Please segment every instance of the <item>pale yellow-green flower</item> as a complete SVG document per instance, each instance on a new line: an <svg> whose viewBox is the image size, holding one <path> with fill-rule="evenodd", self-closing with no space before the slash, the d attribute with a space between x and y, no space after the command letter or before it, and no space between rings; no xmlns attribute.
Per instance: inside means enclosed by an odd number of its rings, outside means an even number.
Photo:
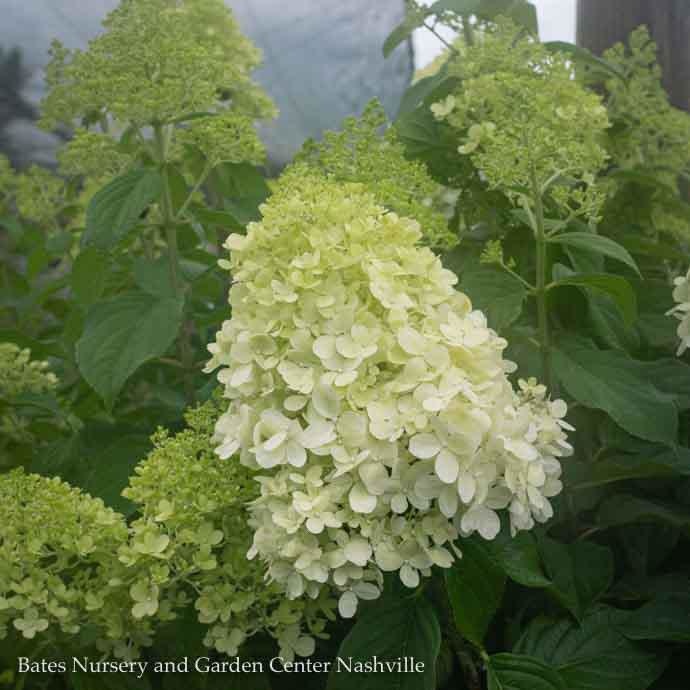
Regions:
<svg viewBox="0 0 690 690"><path fill-rule="evenodd" d="M52 60L45 73L49 92L43 103L43 125L51 129L60 123L71 125L78 120L88 125L111 118L122 123L133 123L139 127L156 123L167 123L195 112L214 110L222 103L230 104L236 111L252 117L271 116L274 111L269 101L252 82L249 75L259 62L259 52L240 32L231 12L221 0L124 0L104 21L105 32L92 40L85 51L69 51L57 42L53 45Z"/></svg>
<svg viewBox="0 0 690 690"><path fill-rule="evenodd" d="M448 57L448 75L457 79L457 87L441 101L430 106L434 115L457 131L460 138L459 154L469 157L487 183L515 200L525 196L543 196L562 215L595 218L604 197L592 182L607 160L603 142L608 123L607 113L599 95L587 90L574 79L572 69L566 57L551 52L506 19L476 35L476 43Z"/></svg>
<svg viewBox="0 0 690 690"><path fill-rule="evenodd" d="M491 540L500 529L499 511L506 509L512 530L528 529L552 516L549 498L561 491L559 457L571 452L565 438L565 403L548 401L544 387L531 381L515 392L506 375L515 368L501 356L507 343L496 335L466 296L452 288L457 279L429 249L418 245L422 234L418 222L386 211L362 185L336 183L308 171L292 169L262 209L262 221L250 225L246 236L232 235L227 240L234 283L230 291L231 317L217 334L207 370L217 369L229 406L216 425L217 452L223 462L240 463L257 471L261 492L250 507L254 538L250 555L267 563L269 576L284 587L290 600L334 589L340 593L339 610L346 617L354 614L358 600L377 597L386 571L397 571L405 584L413 588L433 566L450 567L455 557L455 538L475 532Z"/></svg>

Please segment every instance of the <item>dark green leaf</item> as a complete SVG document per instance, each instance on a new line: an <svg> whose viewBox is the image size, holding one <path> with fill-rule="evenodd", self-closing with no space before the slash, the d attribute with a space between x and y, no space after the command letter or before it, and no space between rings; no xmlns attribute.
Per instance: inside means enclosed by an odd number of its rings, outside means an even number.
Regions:
<svg viewBox="0 0 690 690"><path fill-rule="evenodd" d="M191 214L202 224L230 230L236 230L244 228L232 214L225 211L219 211L199 205L192 204L189 208Z"/></svg>
<svg viewBox="0 0 690 690"><path fill-rule="evenodd" d="M646 604L632 613L625 623L622 629L627 638L638 640L657 640L673 642L690 642L690 594L657 598Z"/></svg>
<svg viewBox="0 0 690 690"><path fill-rule="evenodd" d="M583 406L607 412L617 424L634 436L671 445L676 442L678 429L677 410L672 398L662 393L643 377L637 367L637 362L618 351L599 351L578 340L560 343L553 353L554 372L568 393Z"/></svg>
<svg viewBox="0 0 690 690"><path fill-rule="evenodd" d="M463 557L454 564L452 568L445 571L446 583L456 626L463 636L479 647L483 647L483 640L493 617L500 606L505 585L505 575L492 559L484 545L476 538L460 540L459 544Z"/></svg>
<svg viewBox="0 0 690 690"><path fill-rule="evenodd" d="M434 74L423 78L411 85L406 91L402 98L398 112L398 117L411 112L424 101L435 92L440 90L440 88L446 81L449 85L457 80L447 78L447 64L445 64Z"/></svg>
<svg viewBox="0 0 690 690"><path fill-rule="evenodd" d="M367 606L358 617L357 622L343 641L338 653L339 658L356 662L366 662L376 655L380 661L394 661L400 657L412 657L415 661L424 663L423 673L400 673L396 672L376 673L349 673L344 669L338 670L337 661L329 676L327 690L436 690L435 663L440 648L441 636L438 620L430 603L422 597L408 594L407 598L385 592L381 599Z"/></svg>
<svg viewBox="0 0 690 690"><path fill-rule="evenodd" d="M259 207L271 193L265 179L258 168L249 164L234 164L226 163L215 168L210 180L224 200L225 209L241 226L260 219Z"/></svg>
<svg viewBox="0 0 690 690"><path fill-rule="evenodd" d="M558 52L566 54L568 58L593 70L611 76L625 80L626 76L618 67L595 55L588 50L574 44L560 41L552 41L542 44L549 50L553 52Z"/></svg>
<svg viewBox="0 0 690 690"><path fill-rule="evenodd" d="M441 126L428 108L420 108L403 115L396 121L396 128L399 139L403 142L409 155L414 158L418 157L423 158L432 156L436 153L444 154L446 150L445 142L440 132Z"/></svg>
<svg viewBox="0 0 690 690"><path fill-rule="evenodd" d="M576 274L564 277L551 284L548 288L553 289L561 287L574 287L599 291L609 295L614 299L625 321L629 324L633 323L637 317L636 295L630 283L621 276L603 273L604 274Z"/></svg>
<svg viewBox="0 0 690 690"><path fill-rule="evenodd" d="M618 454L606 456L594 462L587 463L581 462L570 463L566 471L567 475L567 484L570 489L582 489L600 486L619 481L657 477L676 476L690 476L690 450L683 448L670 448L663 446L656 446L652 449L638 454Z"/></svg>
<svg viewBox="0 0 690 690"><path fill-rule="evenodd" d="M539 541L539 547L546 571L552 582L549 588L550 593L577 618L581 619L586 611L608 588L612 582L614 571L613 555L609 548L585 541L578 541L571 544L564 544L544 536Z"/></svg>
<svg viewBox="0 0 690 690"><path fill-rule="evenodd" d="M678 260L679 247L675 246L671 246L660 241L656 241L634 236L629 234L621 237L621 244L632 254L636 254L643 257L654 257L674 261Z"/></svg>
<svg viewBox="0 0 690 690"><path fill-rule="evenodd" d="M95 303L88 313L83 334L76 346L77 362L82 375L106 402L110 406L127 379L143 364L151 359L162 355L174 341L181 324L183 301L173 298L160 298L141 292L130 292L114 298Z"/></svg>
<svg viewBox="0 0 690 690"><path fill-rule="evenodd" d="M667 660L663 654L648 651L625 637L620 629L629 614L612 608L601 607L590 612L579 625L570 619L557 622L541 619L533 620L512 651L537 657L558 670L568 690L645 690L661 674Z"/></svg>
<svg viewBox="0 0 690 690"><path fill-rule="evenodd" d="M151 295L163 298L167 297L174 298L176 294L176 290L173 284L169 260L168 255L164 255L154 260L150 260L142 257L135 260L133 267L134 280L139 288L145 292ZM181 273L178 266L178 274Z"/></svg>
<svg viewBox="0 0 690 690"><path fill-rule="evenodd" d="M514 538L506 531L501 531L494 540L487 542L485 547L491 557L509 578L522 585L528 587L542 588L550 586L551 582L544 573L540 556L534 536L526 531L518 532Z"/></svg>
<svg viewBox="0 0 690 690"><path fill-rule="evenodd" d="M550 243L573 247L590 251L612 258L627 265L640 275L639 268L630 253L622 246L616 242L606 237L592 233L582 232L574 232L557 235L552 237L547 241Z"/></svg>
<svg viewBox="0 0 690 690"><path fill-rule="evenodd" d="M82 236L82 246L93 245L102 249L109 249L119 242L129 231L135 227L144 211L160 196L162 189L162 178L156 169L142 168L127 173L115 179L94 195L87 208L86 221L86 228Z"/></svg>
<svg viewBox="0 0 690 690"><path fill-rule="evenodd" d="M80 252L74 262L70 278L71 287L75 298L81 307L86 309L99 299L103 292L108 272L108 259L106 255L94 247L88 247Z"/></svg>
<svg viewBox="0 0 690 690"><path fill-rule="evenodd" d="M151 446L148 435L134 435L124 436L102 449L96 457L92 457L87 466L83 466L83 472L79 485L83 489L92 495L101 498L109 506L125 515L131 515L136 507L128 500L121 496L122 489L126 488L137 464L144 459Z"/></svg>
<svg viewBox="0 0 690 690"><path fill-rule="evenodd" d="M557 671L538 659L530 656L506 653L492 655L489 660L487 669L488 675L488 690L567 690L562 678Z"/></svg>
<svg viewBox="0 0 690 690"><path fill-rule="evenodd" d="M684 530L686 534L690 534L690 510L680 505L670 504L626 494L616 494L607 499L599 508L598 523L602 528L633 523L641 523L658 522L665 523Z"/></svg>
<svg viewBox="0 0 690 690"><path fill-rule="evenodd" d="M470 298L475 307L482 310L487 316L489 326L499 332L504 330L519 318L527 292L521 283L515 278L503 270L488 266L480 266L461 275L461 288Z"/></svg>

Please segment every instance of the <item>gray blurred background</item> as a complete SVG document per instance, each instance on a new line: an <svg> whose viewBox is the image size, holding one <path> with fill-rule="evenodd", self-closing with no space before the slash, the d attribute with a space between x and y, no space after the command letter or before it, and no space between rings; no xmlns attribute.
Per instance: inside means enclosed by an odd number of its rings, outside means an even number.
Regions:
<svg viewBox="0 0 690 690"><path fill-rule="evenodd" d="M264 65L254 74L282 111L278 120L261 128L273 165L287 162L307 137L318 137L324 129L337 128L344 117L359 113L370 99L379 98L391 118L395 116L402 95L417 68L427 65L444 47L428 30L417 31L411 42L401 45L389 59L384 60L381 49L385 36L404 18L404 0L228 0L243 30L264 52ZM58 138L37 129L32 123L43 92L43 72L51 39L57 38L70 48L82 48L98 33L103 16L117 5L118 0L0 0L0 148L20 166L32 161L51 164ZM544 39L575 40L575 0L536 0Z"/></svg>

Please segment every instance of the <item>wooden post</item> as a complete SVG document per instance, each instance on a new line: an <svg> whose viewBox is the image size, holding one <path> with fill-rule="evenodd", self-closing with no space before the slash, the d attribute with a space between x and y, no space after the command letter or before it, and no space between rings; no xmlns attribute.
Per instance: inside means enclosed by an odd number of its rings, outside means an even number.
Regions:
<svg viewBox="0 0 690 690"><path fill-rule="evenodd" d="M659 61L663 70L665 86L675 106L690 111L690 0L577 0L577 44L599 54L617 42L624 42L633 29L643 24L647 26L659 49Z"/></svg>

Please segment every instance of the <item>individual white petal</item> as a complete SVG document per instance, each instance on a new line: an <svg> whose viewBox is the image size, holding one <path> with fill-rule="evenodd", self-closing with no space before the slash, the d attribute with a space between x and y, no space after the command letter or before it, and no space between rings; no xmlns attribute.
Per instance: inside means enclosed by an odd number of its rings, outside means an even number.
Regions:
<svg viewBox="0 0 690 690"><path fill-rule="evenodd" d="M440 510L445 517L450 518L454 517L457 512L459 503L458 498L458 494L455 486L444 486L439 495L438 501Z"/></svg>
<svg viewBox="0 0 690 690"><path fill-rule="evenodd" d="M438 454L435 461L435 470L436 474L441 481L447 484L451 484L455 482L458 476L459 470L459 465L457 457L454 454L444 448Z"/></svg>
<svg viewBox="0 0 690 690"><path fill-rule="evenodd" d="M315 449L333 442L336 438L334 427L332 423L321 421L315 421L306 428L300 435L300 439L304 447L310 450Z"/></svg>
<svg viewBox="0 0 690 690"><path fill-rule="evenodd" d="M307 454L305 448L296 441L289 441L286 446L287 458L289 464L295 467L302 467L306 464Z"/></svg>
<svg viewBox="0 0 690 690"><path fill-rule="evenodd" d="M468 472L462 472L459 476L457 482L458 493L463 503L468 504L471 502L475 495L477 487L477 483L473 475Z"/></svg>
<svg viewBox="0 0 690 690"><path fill-rule="evenodd" d="M370 544L365 538L356 537L351 539L344 549L345 555L349 561L363 567L368 563L372 553L372 548Z"/></svg>
<svg viewBox="0 0 690 690"><path fill-rule="evenodd" d="M351 490L349 494L349 504L353 511L357 513L368 514L375 510L377 502L377 498L367 492L363 485L357 483Z"/></svg>
<svg viewBox="0 0 690 690"><path fill-rule="evenodd" d="M297 395L293 395L287 397L284 402L285 409L291 412L295 412L301 410L307 403L309 399L305 396Z"/></svg>
<svg viewBox="0 0 690 690"><path fill-rule="evenodd" d="M334 387L319 382L314 388L312 395L312 403L316 411L323 417L327 419L333 419L337 418L340 410L340 398Z"/></svg>
<svg viewBox="0 0 690 690"><path fill-rule="evenodd" d="M358 603L357 596L351 591L346 591L340 596L338 603L338 610L342 618L352 618L356 614Z"/></svg>
<svg viewBox="0 0 690 690"><path fill-rule="evenodd" d="M397 494L392 497L391 502L391 508L395 513L400 514L404 513L408 507L408 502L406 497L402 494Z"/></svg>
<svg viewBox="0 0 690 690"><path fill-rule="evenodd" d="M302 657L309 657L314 653L315 649L315 642L314 638L307 636L302 636L298 638L293 647L296 654Z"/></svg>
<svg viewBox="0 0 690 690"><path fill-rule="evenodd" d="M512 439L506 439L504 443L506 449L520 459L528 462L534 460L538 457L538 452L532 445L519 439L516 440Z"/></svg>
<svg viewBox="0 0 690 690"><path fill-rule="evenodd" d="M384 465L379 462L368 462L359 466L358 473L368 492L376 496L382 495L385 491L389 482L389 475Z"/></svg>
<svg viewBox="0 0 690 690"><path fill-rule="evenodd" d="M441 450L441 445L436 435L428 433L421 433L414 436L410 439L409 446L409 451L416 457L420 459L429 459L435 456Z"/></svg>
<svg viewBox="0 0 690 690"><path fill-rule="evenodd" d="M396 549L390 545L385 543L380 543L375 550L375 560L377 565L385 572L391 572L399 569L403 563L402 557Z"/></svg>
<svg viewBox="0 0 690 690"><path fill-rule="evenodd" d="M335 336L329 335L325 335L317 338L314 342L312 348L313 352L322 360L332 358L336 353L336 340Z"/></svg>
<svg viewBox="0 0 690 690"><path fill-rule="evenodd" d="M400 579L404 585L410 588L415 588L419 585L420 579L419 572L408 564L404 564L400 570Z"/></svg>
<svg viewBox="0 0 690 690"><path fill-rule="evenodd" d="M474 506L467 511L463 516L461 522L461 529L468 533L476 531L486 540L492 540L497 536L500 530L500 520L495 512L483 506Z"/></svg>
<svg viewBox="0 0 690 690"><path fill-rule="evenodd" d="M380 597L381 592L378 586L371 582L360 581L353 585L352 589L359 599L366 600L374 600Z"/></svg>
<svg viewBox="0 0 690 690"><path fill-rule="evenodd" d="M319 519L314 517L310 517L306 522L306 526L309 532L313 534L320 534L324 529L324 522Z"/></svg>

